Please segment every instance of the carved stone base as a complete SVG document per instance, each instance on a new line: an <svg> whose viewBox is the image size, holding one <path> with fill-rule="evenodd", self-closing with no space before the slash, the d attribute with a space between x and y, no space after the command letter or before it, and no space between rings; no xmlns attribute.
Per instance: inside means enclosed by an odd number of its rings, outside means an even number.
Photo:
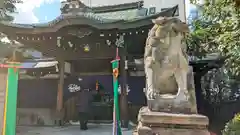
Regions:
<svg viewBox="0 0 240 135"><path fill-rule="evenodd" d="M159 112L176 113L192 114L196 114L196 107L191 104L191 102L183 97L183 94L176 96L176 98L172 98L169 96L171 98L160 98L160 97L154 100L148 100L148 107L151 111L155 112Z"/></svg>
<svg viewBox="0 0 240 135"><path fill-rule="evenodd" d="M140 109L138 119L139 123L137 129L138 130L132 134L137 135L210 135L210 134L207 129L208 124L209 122L207 117L205 116L194 114L189 115L187 114L178 114L159 112L151 112L147 107L143 107L145 108Z"/></svg>

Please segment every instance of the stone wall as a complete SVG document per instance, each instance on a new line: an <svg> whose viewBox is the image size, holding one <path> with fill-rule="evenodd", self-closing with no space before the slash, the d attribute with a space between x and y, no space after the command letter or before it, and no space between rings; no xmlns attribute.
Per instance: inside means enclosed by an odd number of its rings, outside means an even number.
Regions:
<svg viewBox="0 0 240 135"><path fill-rule="evenodd" d="M4 111L5 95L6 88L7 74L7 69L0 68L0 128L1 126L0 132L2 132L3 121L4 119L3 120L4 115Z"/></svg>

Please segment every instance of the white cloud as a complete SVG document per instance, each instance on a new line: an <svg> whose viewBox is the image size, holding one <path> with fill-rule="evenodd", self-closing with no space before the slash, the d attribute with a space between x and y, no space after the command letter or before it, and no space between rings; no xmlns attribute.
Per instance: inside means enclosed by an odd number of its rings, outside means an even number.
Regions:
<svg viewBox="0 0 240 135"><path fill-rule="evenodd" d="M25 24L32 23L38 23L39 21L37 17L36 17L32 11L27 12L19 11L17 12L19 13L14 16L14 23L21 23Z"/></svg>
<svg viewBox="0 0 240 135"><path fill-rule="evenodd" d="M16 4L17 10L18 13L14 15L15 19L14 17L14 22L17 23L38 23L39 21L38 19L34 14L33 10L36 8L41 6L43 4L47 4L55 1L57 0L23 0L23 3L19 4Z"/></svg>
<svg viewBox="0 0 240 135"><path fill-rule="evenodd" d="M44 19L47 20L48 18L46 15Z"/></svg>

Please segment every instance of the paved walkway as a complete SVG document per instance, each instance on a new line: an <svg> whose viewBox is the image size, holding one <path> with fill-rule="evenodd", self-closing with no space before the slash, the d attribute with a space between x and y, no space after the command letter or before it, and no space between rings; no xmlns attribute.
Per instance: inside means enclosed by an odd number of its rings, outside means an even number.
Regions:
<svg viewBox="0 0 240 135"><path fill-rule="evenodd" d="M57 127L17 127L17 134L15 135L112 135L112 126L110 125L102 125L92 124L90 125L89 126L89 130L85 131L81 131L79 130L79 126L70 126L61 128ZM132 135L132 130L126 130L128 131L123 130L123 135Z"/></svg>

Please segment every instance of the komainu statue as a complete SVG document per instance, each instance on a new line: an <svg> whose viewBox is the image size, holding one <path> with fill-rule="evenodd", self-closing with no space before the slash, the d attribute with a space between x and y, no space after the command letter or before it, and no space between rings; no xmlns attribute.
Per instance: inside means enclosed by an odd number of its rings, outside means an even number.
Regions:
<svg viewBox="0 0 240 135"><path fill-rule="evenodd" d="M175 18L160 17L151 21L155 24L149 32L145 47L144 62L146 78L146 94L148 101L148 108L152 111L174 112L191 113L196 113L196 103L193 78L193 73L192 69L188 64L188 57L186 51L186 45L183 41L185 34L189 32L188 26L179 19Z"/></svg>

